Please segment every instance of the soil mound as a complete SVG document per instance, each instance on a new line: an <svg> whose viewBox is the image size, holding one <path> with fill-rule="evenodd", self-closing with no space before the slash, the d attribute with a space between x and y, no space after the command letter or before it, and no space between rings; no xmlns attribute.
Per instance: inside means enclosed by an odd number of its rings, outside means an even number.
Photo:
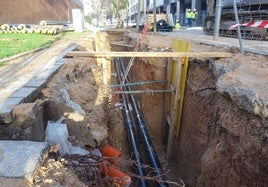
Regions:
<svg viewBox="0 0 268 187"><path fill-rule="evenodd" d="M81 3L77 0L22 0L24 1L18 0L0 0L0 7L5 7L0 10L0 24L6 23L11 24L23 23L25 24L29 23L30 24L38 24L42 20L68 21L71 19L71 10L77 8L83 8Z"/></svg>

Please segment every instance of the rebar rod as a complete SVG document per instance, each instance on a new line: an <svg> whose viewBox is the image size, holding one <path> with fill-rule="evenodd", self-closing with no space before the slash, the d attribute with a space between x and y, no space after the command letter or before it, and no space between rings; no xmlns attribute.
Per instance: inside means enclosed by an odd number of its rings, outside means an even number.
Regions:
<svg viewBox="0 0 268 187"><path fill-rule="evenodd" d="M163 83L168 81L166 80L157 80L153 81L146 81L148 82L140 81L132 83L129 83L125 84L127 83L120 85L122 84L115 85L111 85L110 88L119 87L124 86L122 87L129 86L140 86L148 84Z"/></svg>
<svg viewBox="0 0 268 187"><path fill-rule="evenodd" d="M124 72L122 79L120 83L121 84L120 88L122 89L122 85L125 83L126 77L127 77L131 67L132 67L132 66L134 62L135 57L131 57L129 61L128 65ZM134 52L137 52L139 48L139 42L140 42L138 39L135 47Z"/></svg>
<svg viewBox="0 0 268 187"><path fill-rule="evenodd" d="M149 94L158 93L167 93L174 92L174 90L157 90L148 89L144 90L140 90L124 91L115 91L111 93L116 94L136 94L145 93Z"/></svg>

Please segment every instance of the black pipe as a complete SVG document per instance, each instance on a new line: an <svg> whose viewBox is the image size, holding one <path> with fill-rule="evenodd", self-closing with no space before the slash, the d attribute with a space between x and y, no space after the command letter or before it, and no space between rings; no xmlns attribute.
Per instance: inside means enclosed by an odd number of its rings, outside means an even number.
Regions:
<svg viewBox="0 0 268 187"><path fill-rule="evenodd" d="M161 173L161 165L158 158L155 150L149 137L145 123L138 108L137 104L133 95L134 94L130 94L130 96L134 110L136 114L136 116L138 123L138 127L139 133L141 136L142 140L145 145L147 154L148 155L151 166L154 168L157 175L157 178L161 181L163 181L163 176ZM120 59L120 63L123 73L125 70L125 65L121 57ZM169 185L163 182L160 182L155 185L163 187L164 187ZM128 91L132 91L131 86L127 86ZM126 79L126 83L128 83L129 82L127 76Z"/></svg>
<svg viewBox="0 0 268 187"><path fill-rule="evenodd" d="M140 152L138 147L137 144L133 122L130 115L129 111L129 107L127 103L127 99L125 95L126 94L122 94L122 97L124 105L124 117L125 121L124 121L128 138L128 140L131 146L134 158L137 164L137 171L139 175L139 176L143 177L146 175L144 170L142 166L142 160ZM118 81L120 84L121 77L120 73L120 69L117 62L115 62L115 66L117 74ZM139 186L142 187L146 187L147 185L146 181L142 178L140 178L139 181Z"/></svg>

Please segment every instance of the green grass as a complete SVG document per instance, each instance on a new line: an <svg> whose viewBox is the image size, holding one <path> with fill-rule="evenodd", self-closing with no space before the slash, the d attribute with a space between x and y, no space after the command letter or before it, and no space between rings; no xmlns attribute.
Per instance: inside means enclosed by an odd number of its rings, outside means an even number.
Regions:
<svg viewBox="0 0 268 187"><path fill-rule="evenodd" d="M60 34L54 35L33 34L26 34L12 33L0 34L0 60L4 58L12 56L20 53L29 51L45 46L49 46L53 44L56 41L61 38L69 39L80 38L88 35L88 32L79 33L71 32L61 32ZM1 62L0 61L0 66L5 65L5 63Z"/></svg>
<svg viewBox="0 0 268 187"><path fill-rule="evenodd" d="M47 45L51 45L58 39L63 35L60 34L56 35L52 35L32 34L25 34L11 33L8 33L4 34L0 34L0 59L1 59L20 53L33 50ZM0 63L0 65L4 65L1 62Z"/></svg>

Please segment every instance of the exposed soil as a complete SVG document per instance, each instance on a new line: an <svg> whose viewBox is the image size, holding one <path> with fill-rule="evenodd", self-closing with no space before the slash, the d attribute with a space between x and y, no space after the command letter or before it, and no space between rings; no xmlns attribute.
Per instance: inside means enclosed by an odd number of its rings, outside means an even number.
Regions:
<svg viewBox="0 0 268 187"><path fill-rule="evenodd" d="M192 61L189 70L189 77L192 77L187 82L187 87L184 108L183 123L180 134L180 142L177 141L175 146L178 153L178 157L174 159L178 165L178 172L189 186L264 186L267 184L267 170L265 169L267 165L267 145L266 140L267 121L238 108L230 99L218 94L215 90L210 88L215 88L215 79L214 75L209 67L209 63L205 63L196 61Z"/></svg>
<svg viewBox="0 0 268 187"><path fill-rule="evenodd" d="M267 152L267 127L268 121L264 116L265 110L259 112L258 109L250 111L245 101L240 104L237 100L224 93L217 92L217 81L219 78L224 79L231 85L238 86L242 85L242 89L249 87L264 98L267 98L267 84L263 84L267 81L267 56L258 55L249 53L241 55L236 47L220 47L207 45L193 41L189 37L188 39L191 44L191 51L196 52L213 52L218 51L234 53L231 58L221 59L214 58L204 59L190 58L184 107L180 137L174 141L172 161L168 163L176 167L176 175L181 177L188 186L264 186L268 183L267 179L268 173L266 169L268 157ZM149 95L143 94L140 98L141 104L147 124L155 146L159 153L161 153L161 139L157 138L161 136L161 127L163 123L161 116L164 112L159 109L163 108L163 103L161 103L161 96L157 94ZM132 78L136 81L141 80L161 80L164 76L163 72L165 61L164 59L153 59L149 60L140 58L137 63L133 68ZM169 35L161 36L148 35L144 42L145 48L156 51L169 50L171 45L171 39ZM164 88L159 85L148 87L155 89Z"/></svg>
<svg viewBox="0 0 268 187"><path fill-rule="evenodd" d="M55 121L62 116L67 118L64 122L68 127L69 135L73 137L72 142L75 142L75 145L94 147L99 146L103 140L107 138L107 127L108 117L106 112L108 105L108 98L105 91L102 90L105 88L102 82L102 73L98 67L94 59L84 58L77 58L75 59L67 59L64 67L55 75L46 88L42 90L42 98L45 99L45 115L46 119ZM37 185L41 184L45 186L56 185L56 184L66 186L86 186L79 181L77 177L73 177L74 175L72 171L64 167L62 162L58 161L54 161L49 158L45 164L37 174Z"/></svg>
<svg viewBox="0 0 268 187"><path fill-rule="evenodd" d="M206 59L190 58L181 129L179 138L174 140L172 160L167 163L164 131L167 127L163 121L164 94L150 94L136 95L152 141L163 167L170 170L166 178L178 183L181 177L187 186L265 186L268 182L268 153L267 136L268 122L266 118L243 109L235 103L230 97L217 92L217 80L223 75L232 82L232 78L238 75L243 75L245 80L249 85L253 84L252 77L263 81L267 80L267 75L263 70L267 69L267 57L250 53L243 56L237 52L235 48L219 48L191 42L191 51L226 51L234 53L231 58L223 59L212 58ZM97 147L107 142L123 152L124 157L122 170L131 173L130 166L123 164L130 156L120 108L114 106L118 101L110 94L109 85L116 84L115 77L110 78L108 86L103 83L103 75L100 64L93 58L73 58L65 60L65 64L41 92L39 99L32 103L22 104L15 108L15 115L22 114L27 117L23 121L35 124L33 118L56 121L62 116L67 118L64 122L68 125L68 130L74 144L84 147ZM39 170L34 181L36 186L85 186L85 181L77 177L71 169L65 167L62 161L54 161L55 157L50 157ZM165 79L167 59L154 59L138 58L131 70L131 82L161 80ZM142 50L151 50L156 51L171 50L172 42L172 37L156 35L147 35L143 44ZM149 86L140 86L136 89L165 89L165 84L154 84ZM110 35L103 34L108 41L121 41L123 37ZM36 107L43 110L44 118L32 115L31 111L36 111ZM132 33L124 38L130 43L134 43L135 34ZM227 72L221 72L217 66L222 64L226 66ZM80 46L79 50L94 50L88 46ZM268 94L260 88L259 94ZM102 50L110 50L110 46L108 45ZM133 178L133 187L138 185ZM241 72L247 72L247 76ZM24 109L31 109L29 112Z"/></svg>
<svg viewBox="0 0 268 187"><path fill-rule="evenodd" d="M166 137L162 135L166 127L163 121L163 94L146 94L137 96L153 143L163 167L170 170L167 178L177 183L181 177L187 186L268 186L268 126L267 111L255 112L250 112L243 103L237 105L236 98L232 98L224 92L216 92L219 78L227 82L231 85L241 85L254 88L257 94L267 98L268 61L267 57L250 53L243 55L239 54L237 48L232 46L224 47L217 47L204 44L207 38L199 34L195 36L180 31L164 35L147 35L143 43L143 51L154 51L171 50L173 36L183 38L191 43L191 51L198 52L206 52L225 51L233 53L232 58L222 59L211 58L207 59L190 58L181 129L179 138L174 141L172 161L167 162L165 148ZM69 133L72 137L72 141L75 145L95 147L108 142L123 152L124 157L127 161L129 151L125 131L123 127L121 111L119 107L114 107L116 102L109 93L107 85L103 85L101 67L94 59L86 58L76 58L72 59L66 59L66 63L51 80L38 99L33 103L21 104L14 109L14 115L20 124L19 128L27 129L29 125L34 127L38 124L44 124L48 120L56 121L62 116L68 118L63 122L67 124ZM0 11L0 23L31 23L36 24L43 20L49 20L68 21L68 8L79 8L70 1L59 1L51 0L45 1L17 0L0 0L1 7L6 7ZM34 186L85 186L85 182L78 172L64 166L62 161L56 161L51 155L38 171L34 181ZM167 59L147 59L139 58L132 69L131 78L133 82L165 79L165 72ZM147 86L141 86L137 89L163 89L166 85L158 84ZM44 138L42 134L32 136L19 137L23 139L40 140ZM136 43L130 38L139 38L140 34L131 33L126 38L128 43ZM122 41L123 36L105 36L108 41ZM248 41L247 44L252 52L256 47L264 51L268 48L254 46L252 41ZM88 46L83 46L78 50L94 50ZM126 165L121 169L127 172L132 170ZM116 84L115 78L111 78L109 84ZM11 182L7 181L5 186L14 186ZM137 186L137 181L133 180L132 186ZM110 50L108 45L102 50ZM225 43L221 39L217 44ZM197 39L203 40L198 43Z"/></svg>

